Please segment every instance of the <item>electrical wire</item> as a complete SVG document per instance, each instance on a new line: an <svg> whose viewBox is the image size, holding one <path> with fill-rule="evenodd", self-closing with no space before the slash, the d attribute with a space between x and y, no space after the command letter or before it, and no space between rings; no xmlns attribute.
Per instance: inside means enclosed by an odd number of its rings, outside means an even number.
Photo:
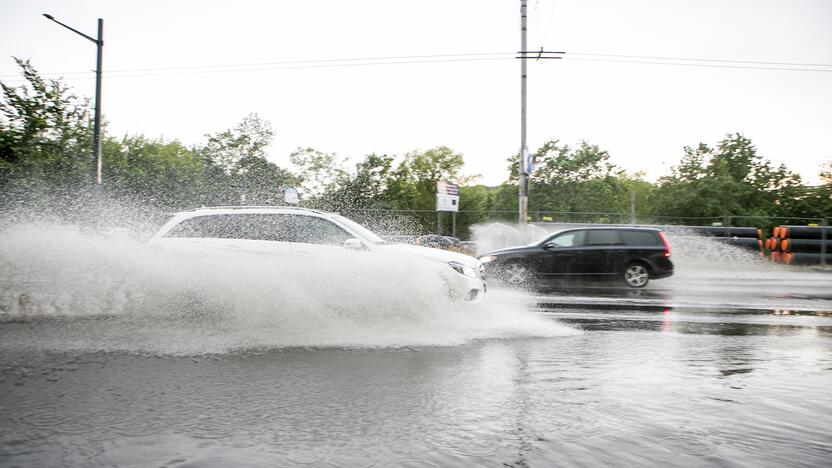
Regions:
<svg viewBox="0 0 832 468"><path fill-rule="evenodd" d="M569 52L569 56L584 56L607 57L633 59L656 60L670 60L677 61L700 62L726 63L760 65L771 65L805 67L832 67L832 64L805 63L760 61L740 60L711 59L701 58L689 58L681 57L659 56L627 55L593 53Z"/></svg>
<svg viewBox="0 0 832 468"><path fill-rule="evenodd" d="M569 61L585 61L594 62L617 63L645 64L652 65L662 65L711 68L745 69L764 70L792 71L805 72L832 72L832 68L827 69L815 68L798 68L767 66L759 66L727 65L700 63L669 62L665 61L629 60L600 59L582 58L575 58L569 57Z"/></svg>
<svg viewBox="0 0 832 468"><path fill-rule="evenodd" d="M311 59L233 64L199 65L168 67L162 67L107 70L107 74L133 73L163 71L180 71L193 70L200 73L208 71L239 71L266 70L283 66L329 64L336 66L345 66L355 64L359 65L368 64L372 65L406 63L429 63L451 61L476 61L480 58L489 56L493 58L510 57L514 53L464 53L460 54L440 54L372 57L336 59ZM56 72L49 75L71 75L86 74L89 72L66 72L60 73ZM18 76L16 75L0 75L0 77L9 76ZM309 68L321 68L313 66ZM305 68L303 67L290 67L294 68Z"/></svg>
<svg viewBox="0 0 832 468"><path fill-rule="evenodd" d="M233 64L203 65L106 70L107 78L132 78L223 73L257 72L325 68L332 68L430 63L471 62L514 60L512 51L484 53L438 54L391 56L335 59L314 59ZM832 72L832 64L715 59L661 56L609 54L578 52L566 52L563 61L588 61L608 63L622 63L717 68L810 72ZM72 75L76 75L75 79L93 79L89 72L46 73L46 77L57 77L73 79ZM0 77L19 77L19 75L0 75Z"/></svg>

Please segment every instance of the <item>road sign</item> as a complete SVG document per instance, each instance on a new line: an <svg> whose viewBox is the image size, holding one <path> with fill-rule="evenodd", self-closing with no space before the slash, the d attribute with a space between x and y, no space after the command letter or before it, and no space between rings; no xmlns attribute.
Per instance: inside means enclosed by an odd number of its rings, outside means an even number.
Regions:
<svg viewBox="0 0 832 468"><path fill-rule="evenodd" d="M437 183L437 198L436 211L444 211L459 212L459 186L460 185L441 181Z"/></svg>

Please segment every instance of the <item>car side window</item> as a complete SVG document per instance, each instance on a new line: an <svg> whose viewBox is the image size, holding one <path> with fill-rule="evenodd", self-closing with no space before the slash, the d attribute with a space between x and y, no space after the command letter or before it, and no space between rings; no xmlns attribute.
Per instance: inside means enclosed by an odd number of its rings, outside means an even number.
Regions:
<svg viewBox="0 0 832 468"><path fill-rule="evenodd" d="M208 238L215 237L213 234L216 229L220 216L199 216L184 220L165 233L164 237L175 238Z"/></svg>
<svg viewBox="0 0 832 468"><path fill-rule="evenodd" d="M658 235L652 231L622 231L621 233L624 243L629 246L662 246L663 244Z"/></svg>
<svg viewBox="0 0 832 468"><path fill-rule="evenodd" d="M585 235L586 231L572 231L556 236L547 242L547 246L555 248L559 248L578 247L584 245Z"/></svg>
<svg viewBox="0 0 832 468"><path fill-rule="evenodd" d="M295 233L294 242L303 243L324 245L343 246L346 240L354 237L343 229L332 222L324 219L312 216L294 216Z"/></svg>
<svg viewBox="0 0 832 468"><path fill-rule="evenodd" d="M292 238L291 220L288 215L278 214L230 214L226 215L216 215L202 216L186 219L170 230L164 237L185 238L203 238L226 239L257 240L278 241L287 242Z"/></svg>
<svg viewBox="0 0 832 468"><path fill-rule="evenodd" d="M593 246L621 245L622 242L620 236L619 231L615 230L591 230L589 233L588 245Z"/></svg>
<svg viewBox="0 0 832 468"><path fill-rule="evenodd" d="M280 214L246 214L234 216L234 222L229 223L229 234L234 236L229 238L251 240L260 240L282 242L290 242L292 237L292 221L290 215Z"/></svg>

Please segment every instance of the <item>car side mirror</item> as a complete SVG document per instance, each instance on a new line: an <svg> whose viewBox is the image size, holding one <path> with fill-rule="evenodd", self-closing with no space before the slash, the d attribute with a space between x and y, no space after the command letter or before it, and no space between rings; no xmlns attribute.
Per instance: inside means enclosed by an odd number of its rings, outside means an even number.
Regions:
<svg viewBox="0 0 832 468"><path fill-rule="evenodd" d="M345 249L352 250L361 250L364 248L363 245L360 240L359 240L355 238L350 238L346 240L345 239L343 246Z"/></svg>
<svg viewBox="0 0 832 468"><path fill-rule="evenodd" d="M558 246L554 244L545 244L543 247L543 249L548 250L552 250L557 248Z"/></svg>

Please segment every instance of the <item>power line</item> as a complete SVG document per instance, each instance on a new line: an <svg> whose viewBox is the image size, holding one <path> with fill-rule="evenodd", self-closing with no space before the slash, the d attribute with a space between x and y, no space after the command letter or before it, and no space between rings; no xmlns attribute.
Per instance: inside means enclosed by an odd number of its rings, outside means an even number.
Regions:
<svg viewBox="0 0 832 468"><path fill-rule="evenodd" d="M369 66L390 65L398 65L430 63L471 62L494 61L508 60L505 58L468 58L466 59L449 59L427 60L401 61L375 62L345 63L322 64L316 65L305 65L239 69L198 70L192 71L173 71L165 73L116 74L107 77L110 79L151 77L210 74L246 72L258 72L326 68L335 68ZM92 79L88 76L76 76L68 79ZM19 76L17 75L5 75L8 76ZM55 76L53 73L49 76Z"/></svg>
<svg viewBox="0 0 832 468"><path fill-rule="evenodd" d="M472 62L510 60L515 53L507 52L436 54L370 57L337 59L312 59L247 63L142 68L115 70L108 72L109 78L129 78L226 73L273 71L307 69L430 63ZM609 63L623 63L720 68L813 72L832 72L832 64L787 62L734 60L681 57L567 52L563 61L589 61ZM90 72L45 73L48 77L64 77L68 75L80 75L75 79L91 79ZM19 77L19 74L7 74L0 77Z"/></svg>
<svg viewBox="0 0 832 468"><path fill-rule="evenodd" d="M0 49L8 50L25 56L43 59L44 60L56 62L67 65L70 65L70 62L63 60L57 59L53 57L49 57L36 54L26 51L18 49L5 46L0 46Z"/></svg>
<svg viewBox="0 0 832 468"><path fill-rule="evenodd" d="M419 55L391 56L333 59L311 59L233 64L199 65L168 67L162 67L110 70L108 74L166 71L175 71L194 70L198 72L213 71L234 71L267 70L271 68L260 68L262 67L280 67L286 65L303 65L328 64L333 63L337 66L345 66L353 64L360 65L367 63L372 65L406 63L429 63L449 61L475 61L479 58L488 57L495 58L512 55L512 53L463 53L461 54L441 54ZM61 73L55 72L50 75L64 75L85 74L89 72L65 72ZM18 76L16 75L0 75L1 76ZM257 67L255 68L243 68L239 67ZM232 70L220 70L227 68Z"/></svg>
<svg viewBox="0 0 832 468"><path fill-rule="evenodd" d="M746 60L734 60L678 57L660 56L626 55L592 53L569 52L569 56L588 56L605 57L634 59L657 60L669 60L680 61L701 62L724 63L759 65L773 65L784 66L807 67L832 67L832 64L803 63L787 62L754 61Z"/></svg>
<svg viewBox="0 0 832 468"><path fill-rule="evenodd" d="M691 63L677 62L659 61L637 60L592 59L586 58L578 58L566 57L572 61L589 61L594 62L617 63L647 64L658 65L682 66L693 67L718 68L741 69L768 70L788 71L811 72L832 72L832 68L828 69L812 68L798 68L767 66L755 66L751 65L747 66L739 65L726 65L702 63Z"/></svg>

